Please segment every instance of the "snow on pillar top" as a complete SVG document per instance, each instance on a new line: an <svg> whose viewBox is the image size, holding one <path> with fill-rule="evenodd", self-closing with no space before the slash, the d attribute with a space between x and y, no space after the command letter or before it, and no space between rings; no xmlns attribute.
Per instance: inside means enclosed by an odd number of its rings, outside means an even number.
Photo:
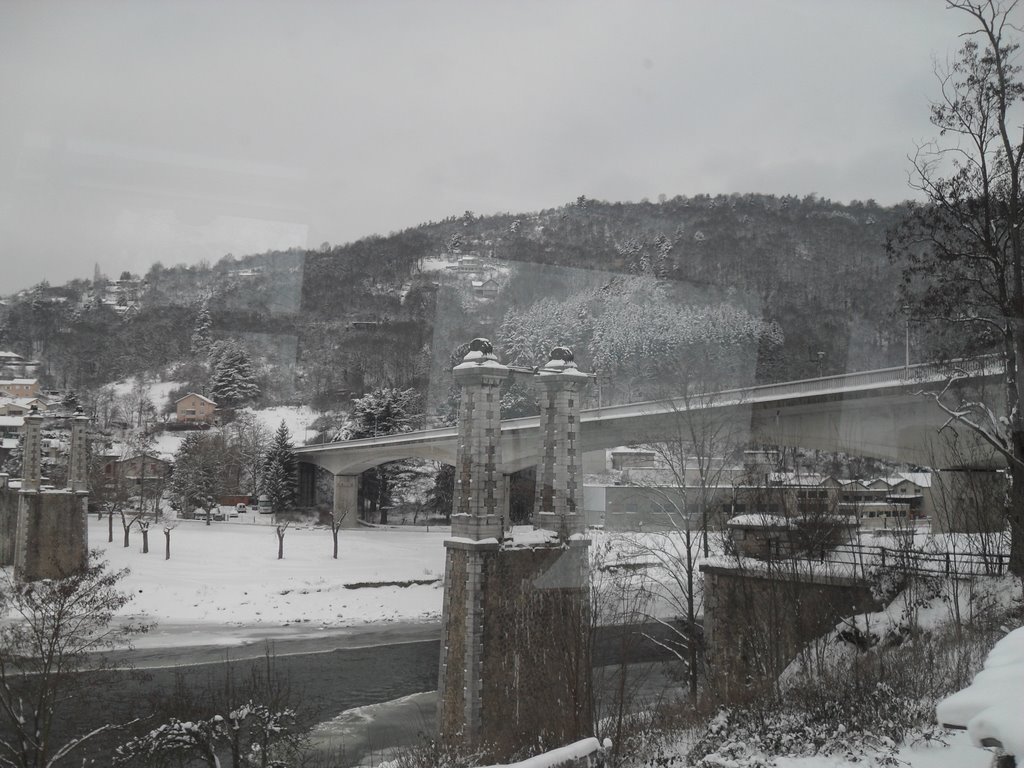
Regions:
<svg viewBox="0 0 1024 768"><path fill-rule="evenodd" d="M574 355L570 348L563 346L557 346L551 350L548 362L537 371L542 376L554 374L561 374L586 379L590 378L589 374L580 371L574 360Z"/></svg>
<svg viewBox="0 0 1024 768"><path fill-rule="evenodd" d="M507 367L500 363L489 340L485 338L475 338L470 342L469 349L462 362L455 366L453 371L457 372L482 368L492 368L499 372L507 372Z"/></svg>

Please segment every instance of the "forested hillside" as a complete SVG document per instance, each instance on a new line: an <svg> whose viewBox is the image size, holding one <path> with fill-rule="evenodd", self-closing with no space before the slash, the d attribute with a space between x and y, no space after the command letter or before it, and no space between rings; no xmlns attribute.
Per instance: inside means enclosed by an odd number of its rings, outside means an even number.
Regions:
<svg viewBox="0 0 1024 768"><path fill-rule="evenodd" d="M420 389L434 409L447 396L449 356L459 344L479 334L493 338L506 358L523 356L511 335L524 331L523 317L548 317L567 332L559 339L576 345L582 366L615 367L609 333L640 323L657 325L663 335L686 336L679 323L721 322L722 312L747 328L745 378L769 381L902 363L905 326L896 291L900 270L885 257L885 235L904 212L869 202L843 205L815 198L734 195L667 198L659 202L609 203L581 198L568 206L529 214L477 216L472 213L342 245L240 257L228 255L214 265L166 267L155 263L145 276L73 281L59 287L43 284L6 299L0 346L42 361L45 383L61 389L89 388L141 371L187 381L204 348L192 340L202 311L208 310L210 339L240 341L254 362L264 402L308 402L327 408L379 386ZM654 348L649 341L635 342L654 356L678 353L678 343ZM612 387L618 398L644 393L629 387ZM649 308L647 316L629 310L632 301ZM117 294L118 286L136 286L135 296ZM579 322L558 313L572 306Z"/></svg>

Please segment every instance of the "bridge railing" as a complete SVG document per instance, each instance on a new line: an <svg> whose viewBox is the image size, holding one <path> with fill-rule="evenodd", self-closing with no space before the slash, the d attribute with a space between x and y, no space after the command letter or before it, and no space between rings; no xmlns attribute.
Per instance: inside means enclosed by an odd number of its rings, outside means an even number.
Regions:
<svg viewBox="0 0 1024 768"><path fill-rule="evenodd" d="M907 548L850 544L826 550L792 559L821 563L855 565L867 571L872 568L889 568L910 573L952 576L997 576L1007 572L1009 556L1004 553L957 551L930 552Z"/></svg>
<svg viewBox="0 0 1024 768"><path fill-rule="evenodd" d="M695 393L687 398L677 398L673 403L685 411L688 407L686 401L696 406L741 404L792 396L811 395L832 392L853 391L883 386L900 386L941 382L955 375L980 376L997 374L1002 371L1002 363L998 356L990 355L974 358L953 360L943 363L924 363L873 370L856 372L705 393ZM666 407L665 400L638 402L586 409L584 412L588 419L613 417L617 415L631 416L645 407L653 412L663 412Z"/></svg>

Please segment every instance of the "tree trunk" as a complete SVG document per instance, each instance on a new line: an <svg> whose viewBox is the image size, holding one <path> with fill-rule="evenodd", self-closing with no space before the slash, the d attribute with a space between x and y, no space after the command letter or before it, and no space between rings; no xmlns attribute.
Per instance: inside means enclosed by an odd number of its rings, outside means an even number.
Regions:
<svg viewBox="0 0 1024 768"><path fill-rule="evenodd" d="M112 510L108 510L108 543L112 543L114 539L113 532L113 514Z"/></svg>
<svg viewBox="0 0 1024 768"><path fill-rule="evenodd" d="M338 559L338 536L339 530L336 526L332 525L333 547L333 559Z"/></svg>
<svg viewBox="0 0 1024 768"><path fill-rule="evenodd" d="M141 533L143 542L143 546L142 551L144 554L149 552L148 543L148 530L142 529Z"/></svg>
<svg viewBox="0 0 1024 768"><path fill-rule="evenodd" d="M123 547L127 549L130 545L129 539L130 535L130 525L125 525L123 520L122 522L124 532Z"/></svg>
<svg viewBox="0 0 1024 768"><path fill-rule="evenodd" d="M1015 463L1010 466L1011 484L1007 514L1010 533L1010 544L1009 571L1019 577L1024 576L1024 468ZM1015 456L1024 458L1024 436L1014 435Z"/></svg>
<svg viewBox="0 0 1024 768"><path fill-rule="evenodd" d="M208 526L212 525L211 524L211 510L207 508L205 516L205 524Z"/></svg>
<svg viewBox="0 0 1024 768"><path fill-rule="evenodd" d="M283 532L278 531L278 536L279 542L277 559L283 559L283 546L284 536Z"/></svg>
<svg viewBox="0 0 1024 768"><path fill-rule="evenodd" d="M170 545L171 535L170 530L164 530L165 540L165 560L170 560Z"/></svg>

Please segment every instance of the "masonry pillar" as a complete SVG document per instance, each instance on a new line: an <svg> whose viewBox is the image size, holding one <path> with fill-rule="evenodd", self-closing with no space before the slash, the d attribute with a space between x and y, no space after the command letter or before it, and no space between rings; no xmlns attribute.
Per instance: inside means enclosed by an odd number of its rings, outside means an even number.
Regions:
<svg viewBox="0 0 1024 768"><path fill-rule="evenodd" d="M22 582L66 577L88 566L87 510L87 455L85 426L89 420L82 414L76 415L72 428L72 441L68 472L68 487L60 490L41 489L41 429L43 418L34 407L26 418L21 488L18 497L18 509L13 558L15 579Z"/></svg>
<svg viewBox="0 0 1024 768"><path fill-rule="evenodd" d="M540 407L540 461L537 467L536 498L534 509L534 527L557 532L562 540L583 532L586 526L583 513L582 464L579 436L580 402L582 390L591 377L578 370L570 349L557 346L551 353L549 361L540 369L535 379Z"/></svg>
<svg viewBox="0 0 1024 768"><path fill-rule="evenodd" d="M344 515L340 526L345 529L357 528L359 521L358 497L359 475L351 475L335 474L334 479L333 512L337 515Z"/></svg>
<svg viewBox="0 0 1024 768"><path fill-rule="evenodd" d="M481 715L481 672L483 652L483 578L485 553L498 549L504 526L507 484L501 470L500 435L500 387L509 370L499 362L489 341L479 338L473 340L462 362L455 366L452 373L461 388L452 518L452 538L445 541L446 553L445 588L442 611L442 635L439 679L438 724L442 737L476 745L479 738Z"/></svg>
<svg viewBox="0 0 1024 768"><path fill-rule="evenodd" d="M508 375L508 368L499 362L489 341L485 339L475 339L463 361L452 370L461 391L458 424L458 438L452 518L452 536L476 540L501 538L507 515L507 499L505 478L502 472L500 406L500 386Z"/></svg>
<svg viewBox="0 0 1024 768"><path fill-rule="evenodd" d="M39 412L37 407L33 404L29 413L24 419L24 431L21 488L23 492L39 491L41 486L42 472L42 452L41 437L43 417Z"/></svg>
<svg viewBox="0 0 1024 768"><path fill-rule="evenodd" d="M5 473L0 473L0 566L8 566L13 565L16 539L19 504L19 493L9 487L9 476Z"/></svg>
<svg viewBox="0 0 1024 768"><path fill-rule="evenodd" d="M88 492L88 460L87 429L89 421L82 408L78 407L72 420L68 473L68 486L73 492L84 493Z"/></svg>

